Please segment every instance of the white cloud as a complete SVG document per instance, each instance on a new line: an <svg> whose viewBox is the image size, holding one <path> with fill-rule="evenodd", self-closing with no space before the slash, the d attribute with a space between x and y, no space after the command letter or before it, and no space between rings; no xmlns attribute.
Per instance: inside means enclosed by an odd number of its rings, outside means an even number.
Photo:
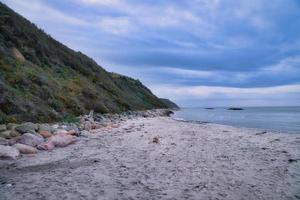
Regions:
<svg viewBox="0 0 300 200"><path fill-rule="evenodd" d="M105 6L116 6L121 4L123 3L119 0L78 0L79 2L89 5Z"/></svg>
<svg viewBox="0 0 300 200"><path fill-rule="evenodd" d="M26 1L11 0L6 2L9 6L13 7L17 12L21 13L30 19L32 19L35 21L39 21L43 19L49 21L51 21L57 23L64 23L74 25L85 26L89 24L85 21L79 18L74 17L64 13L64 12L58 10L53 8L39 0L31 0L30 3Z"/></svg>
<svg viewBox="0 0 300 200"><path fill-rule="evenodd" d="M108 17L104 17L106 18L102 18L97 24L101 29L102 30L106 32L118 35L126 35L132 31L133 31L134 27L133 26L128 18L121 18L123 17L118 18Z"/></svg>
<svg viewBox="0 0 300 200"><path fill-rule="evenodd" d="M299 105L300 95L300 84L293 85L286 85L270 87L252 88L221 87L209 86L187 86L165 85L153 85L149 87L157 96L171 99L177 103L182 106L274 106Z"/></svg>
<svg viewBox="0 0 300 200"><path fill-rule="evenodd" d="M166 73L178 75L182 77L199 78L209 78L216 75L215 73L211 71L197 70L191 70L180 68L164 67L160 67L159 70Z"/></svg>
<svg viewBox="0 0 300 200"><path fill-rule="evenodd" d="M297 84L293 85L288 85L269 87L246 88L228 87L203 86L183 86L165 85L161 85L153 86L151 87L155 93L157 93L163 96L166 94L186 97L186 96L199 98L200 97L209 97L217 94L218 95L223 95L227 96L230 95L234 96L257 95L257 96L262 95L270 95L279 94L292 93L297 92L295 93L300 93L300 84Z"/></svg>

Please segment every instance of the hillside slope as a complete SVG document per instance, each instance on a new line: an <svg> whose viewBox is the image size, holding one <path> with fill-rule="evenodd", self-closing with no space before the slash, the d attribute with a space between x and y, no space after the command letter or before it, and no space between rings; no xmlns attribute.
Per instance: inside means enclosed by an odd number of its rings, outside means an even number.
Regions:
<svg viewBox="0 0 300 200"><path fill-rule="evenodd" d="M160 97L160 101L164 103L168 108L173 109L180 109L180 107L176 104L170 100L169 99L161 98Z"/></svg>
<svg viewBox="0 0 300 200"><path fill-rule="evenodd" d="M0 123L19 121L32 121L49 122L86 113L90 110L94 110L101 113L110 112L119 112L129 110L138 110L167 107L162 102L137 80L117 74L113 74L106 71L90 58L80 52L76 52L55 40L24 18L16 13L5 5L0 2L0 117Z"/></svg>

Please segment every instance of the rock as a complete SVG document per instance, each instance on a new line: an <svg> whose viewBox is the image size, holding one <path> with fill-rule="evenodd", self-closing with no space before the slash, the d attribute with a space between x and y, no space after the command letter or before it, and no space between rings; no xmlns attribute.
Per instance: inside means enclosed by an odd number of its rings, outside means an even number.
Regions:
<svg viewBox="0 0 300 200"><path fill-rule="evenodd" d="M74 129L67 132L68 135L79 136L80 134L79 130L76 130Z"/></svg>
<svg viewBox="0 0 300 200"><path fill-rule="evenodd" d="M16 159L20 154L20 153L16 148L9 146L0 145L0 158L11 159Z"/></svg>
<svg viewBox="0 0 300 200"><path fill-rule="evenodd" d="M10 133L12 131L7 130L6 131L0 132L0 136L1 138L10 139L11 138Z"/></svg>
<svg viewBox="0 0 300 200"><path fill-rule="evenodd" d="M26 122L28 123L25 123L21 125L15 127L15 130L22 134L27 133L37 134L36 130L38 129L37 125L30 122Z"/></svg>
<svg viewBox="0 0 300 200"><path fill-rule="evenodd" d="M55 124L51 126L53 129L58 129L59 127L59 125L57 124Z"/></svg>
<svg viewBox="0 0 300 200"><path fill-rule="evenodd" d="M21 154L34 154L38 152L38 150L34 147L27 145L18 143L12 146L17 149L18 149Z"/></svg>
<svg viewBox="0 0 300 200"><path fill-rule="evenodd" d="M242 108L231 107L231 108L226 109L228 110L243 110L243 108Z"/></svg>
<svg viewBox="0 0 300 200"><path fill-rule="evenodd" d="M61 134L67 134L68 132L68 131L61 129L60 129L56 131L55 130L54 135Z"/></svg>
<svg viewBox="0 0 300 200"><path fill-rule="evenodd" d="M15 130L11 130L10 135L12 137L16 137L21 136L21 134Z"/></svg>
<svg viewBox="0 0 300 200"><path fill-rule="evenodd" d="M50 137L48 141L53 143L55 145L53 146L59 147L63 147L68 146L68 145L73 143L77 141L76 140L75 137L70 135L64 134L58 134L56 135L52 135L54 136Z"/></svg>
<svg viewBox="0 0 300 200"><path fill-rule="evenodd" d="M87 121L85 122L84 123L84 130L89 131L92 129L92 125L91 122Z"/></svg>
<svg viewBox="0 0 300 200"><path fill-rule="evenodd" d="M40 131L39 130L39 134L45 138L51 137L52 135L52 133L48 131L44 130Z"/></svg>
<svg viewBox="0 0 300 200"><path fill-rule="evenodd" d="M6 131L7 129L5 124L1 124L0 127L0 132Z"/></svg>
<svg viewBox="0 0 300 200"><path fill-rule="evenodd" d="M10 123L9 123L6 125L8 131L9 130L14 130L17 125L18 124Z"/></svg>
<svg viewBox="0 0 300 200"><path fill-rule="evenodd" d="M0 145L9 145L9 140L8 140L4 138L0 137Z"/></svg>
<svg viewBox="0 0 300 200"><path fill-rule="evenodd" d="M83 137L88 138L90 134L90 132L83 130L82 132L81 130L80 136Z"/></svg>
<svg viewBox="0 0 300 200"><path fill-rule="evenodd" d="M159 144L160 144L160 142L159 137L155 137L152 139L152 143Z"/></svg>
<svg viewBox="0 0 300 200"><path fill-rule="evenodd" d="M20 136L16 137L15 137L8 140L10 146L11 146L17 143L17 142L20 138Z"/></svg>
<svg viewBox="0 0 300 200"><path fill-rule="evenodd" d="M35 135L30 133L26 133L21 136L20 137L17 141L19 143L24 144L35 147L39 145L40 143L44 142L44 141L43 137L39 135Z"/></svg>
<svg viewBox="0 0 300 200"><path fill-rule="evenodd" d="M54 148L54 144L50 141L46 142L44 142L38 145L37 148L37 149L42 150L53 150Z"/></svg>
<svg viewBox="0 0 300 200"><path fill-rule="evenodd" d="M47 131L51 133L53 133L55 130L56 129L47 124L39 124L38 127L39 132L42 131Z"/></svg>

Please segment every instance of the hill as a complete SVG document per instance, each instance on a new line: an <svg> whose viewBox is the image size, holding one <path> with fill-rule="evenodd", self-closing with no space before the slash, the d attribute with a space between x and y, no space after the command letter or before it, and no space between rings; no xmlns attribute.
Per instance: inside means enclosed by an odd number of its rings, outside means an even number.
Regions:
<svg viewBox="0 0 300 200"><path fill-rule="evenodd" d="M122 75L107 72L93 60L80 52L76 52L57 41L36 26L32 23L16 13L5 5L0 2L0 117L0 123L28 121L39 122L48 122L60 120L83 114L93 110L100 113L105 113L110 112L115 113L130 110L139 110L168 107L159 100L154 94L139 81Z"/></svg>
<svg viewBox="0 0 300 200"><path fill-rule="evenodd" d="M160 98L160 101L164 103L168 108L173 109L179 109L180 107L176 104L168 99Z"/></svg>

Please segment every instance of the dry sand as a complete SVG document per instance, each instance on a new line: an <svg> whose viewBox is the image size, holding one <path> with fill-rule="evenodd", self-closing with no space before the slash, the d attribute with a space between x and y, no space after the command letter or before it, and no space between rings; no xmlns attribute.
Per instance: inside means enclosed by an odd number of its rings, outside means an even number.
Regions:
<svg viewBox="0 0 300 200"><path fill-rule="evenodd" d="M0 161L0 168L1 172L0 199L16 200L39 199L148 199L253 199L300 199L300 135L268 133L262 134L258 131L213 124L203 124L180 122L167 117L158 117L154 118L143 118L128 120L115 127L97 130L85 137L80 137L78 143L64 148L56 149L50 152L40 152L34 156L25 156L15 161ZM159 144L152 142L154 137L158 137Z"/></svg>

